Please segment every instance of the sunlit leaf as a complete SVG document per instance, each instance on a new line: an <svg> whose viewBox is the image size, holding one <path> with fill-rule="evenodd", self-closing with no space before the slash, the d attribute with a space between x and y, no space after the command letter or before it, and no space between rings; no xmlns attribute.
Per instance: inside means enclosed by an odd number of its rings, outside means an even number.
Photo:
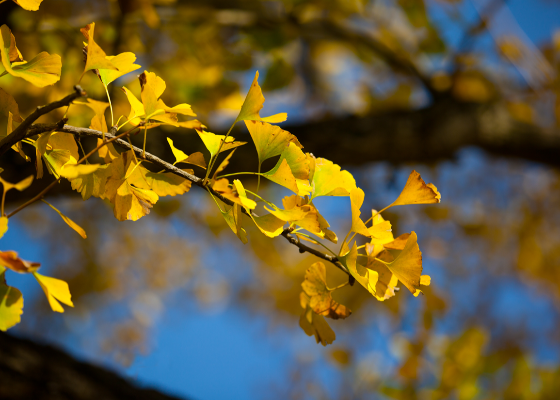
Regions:
<svg viewBox="0 0 560 400"><path fill-rule="evenodd" d="M105 193L105 185L108 178L111 174L110 165L103 165L96 169L93 173L79 176L70 180L72 189L78 191L82 196L83 200L88 200L91 196L100 197Z"/></svg>
<svg viewBox="0 0 560 400"><path fill-rule="evenodd" d="M127 179L128 183L133 185L138 188L151 190L160 197L180 195L189 191L191 187L192 182L173 173L169 172L152 172L141 166L136 166L133 158L128 166ZM192 174L194 170L188 169L182 171Z"/></svg>
<svg viewBox="0 0 560 400"><path fill-rule="evenodd" d="M419 173L412 171L403 190L399 196L389 207L400 205L415 204L426 204L439 203L441 200L441 196L436 187L432 183L427 184L423 181Z"/></svg>
<svg viewBox="0 0 560 400"><path fill-rule="evenodd" d="M377 275L377 281L375 284L375 290L373 293L377 300L383 301L392 297L395 295L395 288L398 283L398 279L389 269L384 263L375 259L378 258L386 262L390 262L394 260L394 258L391 253L385 251L379 254L372 253L368 254L368 261L366 267L368 274L374 271Z"/></svg>
<svg viewBox="0 0 560 400"><path fill-rule="evenodd" d="M431 277L427 275L421 275L420 281L420 285L425 286L429 286L431 282ZM415 293L414 291L414 296L416 297L423 292L419 289L416 289Z"/></svg>
<svg viewBox="0 0 560 400"><path fill-rule="evenodd" d="M327 287L326 280L326 266L321 262L316 262L307 269L302 287L304 291L309 297L309 305L315 313L334 319L345 318L349 316L352 312L346 307L338 303L332 299L332 290Z"/></svg>
<svg viewBox="0 0 560 400"><path fill-rule="evenodd" d="M356 184L354 179L348 171L343 170L336 164L331 161L322 158L318 158L315 162L314 174L310 183L313 191L311 199L321 196L349 196L352 190L356 188Z"/></svg>
<svg viewBox="0 0 560 400"><path fill-rule="evenodd" d="M34 85L40 87L44 87L56 83L60 78L62 64L60 56L55 54L51 55L46 52L42 52L29 61L20 61L10 62L10 49L15 49L15 40L10 30L5 24L0 29L0 52L4 68L10 75L23 78Z"/></svg>
<svg viewBox="0 0 560 400"><path fill-rule="evenodd" d="M131 106L131 110L129 114L128 121L133 125L137 125L140 121L140 117L145 117L145 112L144 105L137 98L132 92L125 87L121 87L126 96Z"/></svg>
<svg viewBox="0 0 560 400"><path fill-rule="evenodd" d="M401 235L395 239L391 242L384 244L385 249L396 250L403 250L407 242L410 235L409 233L406 233Z"/></svg>
<svg viewBox="0 0 560 400"><path fill-rule="evenodd" d="M419 289L422 270L422 254L417 243L417 234L413 231L410 235L403 250L402 251L393 262L386 264L389 269L409 290L413 294Z"/></svg>
<svg viewBox="0 0 560 400"><path fill-rule="evenodd" d="M220 150L220 153L239 146L246 144L246 142L235 142L235 139L231 136L225 137L225 135L217 135L213 133L201 130L197 130L197 132L206 147L210 153L211 157L214 157ZM220 144L225 138L225 142L220 149Z"/></svg>
<svg viewBox="0 0 560 400"><path fill-rule="evenodd" d="M126 52L120 54L116 56L106 56L106 58L116 69L99 69L99 76L103 84L106 86L115 80L124 75L135 70L139 69L141 66L133 63L136 61L136 55L130 52Z"/></svg>
<svg viewBox="0 0 560 400"><path fill-rule="evenodd" d="M20 291L16 288L7 285L5 279L5 270L0 272L0 330L5 331L19 323L21 319L21 315L23 312L23 297Z"/></svg>
<svg viewBox="0 0 560 400"><path fill-rule="evenodd" d="M344 243L341 250L341 254L337 257L343 265L346 266L351 275L365 288L373 295L376 296L376 286L378 279L378 272L374 270L369 270L363 265L357 262L358 257L358 252L356 243L353 243L352 249L348 249L348 245Z"/></svg>
<svg viewBox="0 0 560 400"><path fill-rule="evenodd" d="M262 164L263 161L267 159L281 154L288 146L292 142L300 148L302 147L296 137L287 131L283 130L279 127L265 122L247 120L245 123L254 142L258 153L259 164Z"/></svg>
<svg viewBox="0 0 560 400"><path fill-rule="evenodd" d="M8 231L8 218L4 216L0 217L0 238L2 238L4 234Z"/></svg>
<svg viewBox="0 0 560 400"><path fill-rule="evenodd" d="M109 107L109 103L107 102L98 101L90 98L86 98L88 99L80 101L75 101L74 104L82 105L87 107L94 111L95 115L98 116L104 116L106 109Z"/></svg>
<svg viewBox="0 0 560 400"><path fill-rule="evenodd" d="M17 252L11 251L0 252L0 266L4 267L19 273L26 273L33 272L39 269L41 264L36 262L31 262L23 260L17 256Z"/></svg>
<svg viewBox="0 0 560 400"><path fill-rule="evenodd" d="M226 221L228 225L241 241L245 244L248 242L247 235L245 229L241 227L242 212L239 204L235 204L226 211L220 211Z"/></svg>
<svg viewBox="0 0 560 400"><path fill-rule="evenodd" d="M142 189L132 186L128 181L127 171L133 157L131 152L122 153L122 154L112 162L111 175L105 185L105 192L103 197L108 199L112 204L115 217L120 221L129 220L135 221L144 216L149 214L150 210L160 197L154 191L147 189Z"/></svg>
<svg viewBox="0 0 560 400"><path fill-rule="evenodd" d="M256 202L248 198L245 190L240 180L236 178L233 182L233 184L241 200L241 205L250 210L255 208L256 206Z"/></svg>
<svg viewBox="0 0 560 400"><path fill-rule="evenodd" d="M108 59L106 54L100 46L95 42L94 37L95 23L93 22L80 29L80 30L88 42L87 49L86 63L84 73L88 71L93 69L98 70L106 69L118 71L118 68Z"/></svg>
<svg viewBox="0 0 560 400"><path fill-rule="evenodd" d="M394 240L393 236L391 222L384 220L382 216L375 211L377 210L372 210L372 226L368 228L368 232L371 238L371 244L378 245L384 245L393 241Z"/></svg>
<svg viewBox="0 0 560 400"><path fill-rule="evenodd" d="M261 118L259 114L260 111L263 107L265 100L264 96L262 95L262 91L258 83L258 78L259 74L257 70L254 79L239 113L235 121L236 122L244 120L263 121L271 123L277 123L285 121L287 118L287 113L282 113L276 114L272 116Z"/></svg>
<svg viewBox="0 0 560 400"><path fill-rule="evenodd" d="M72 307L74 306L71 300L71 296L68 285L65 281L50 277L44 276L36 272L32 273L43 290L53 311L63 313L64 309L59 302Z"/></svg>
<svg viewBox="0 0 560 400"><path fill-rule="evenodd" d="M252 219L260 231L268 237L272 238L279 236L283 232L283 228L286 223L282 220L275 216L271 214L267 214L262 216L257 217L251 216Z"/></svg>
<svg viewBox="0 0 560 400"><path fill-rule="evenodd" d="M13 97L1 88L0 89L0 115L9 116L10 112L14 121L18 122L22 122L23 120L19 113L19 109L18 105Z"/></svg>
<svg viewBox="0 0 560 400"><path fill-rule="evenodd" d="M354 188L350 193L351 206L352 216L352 224L351 231L362 235L368 237L370 236L370 232L368 230L366 226L360 217L361 213L360 208L363 203L365 195L362 189L358 188Z"/></svg>
<svg viewBox="0 0 560 400"><path fill-rule="evenodd" d="M12 0L19 5L24 9L30 11L36 11L40 8L39 7L43 0Z"/></svg>
<svg viewBox="0 0 560 400"><path fill-rule="evenodd" d="M300 295L301 303L304 311L300 318L299 323L300 326L308 336L315 336L316 342L326 346L333 343L336 338L336 335L325 320L323 316L314 313L310 307L308 307L309 300L309 296L302 292Z"/></svg>
<svg viewBox="0 0 560 400"><path fill-rule="evenodd" d="M166 85L163 79L159 77L153 72L144 71L139 77L141 88L141 96L143 105L147 116L154 114L159 109L158 104L158 98L162 95L166 88Z"/></svg>
<svg viewBox="0 0 560 400"><path fill-rule="evenodd" d="M236 150L237 149L234 149L226 156L215 171L212 179L216 179L217 175L226 169L229 164L230 160L233 156Z"/></svg>
<svg viewBox="0 0 560 400"><path fill-rule="evenodd" d="M61 176L70 180L87 175L92 174L104 166L100 164L65 164L60 171Z"/></svg>
<svg viewBox="0 0 560 400"><path fill-rule="evenodd" d="M284 158L275 168L268 172L262 174L262 176L276 183L289 189L294 193L299 194L299 189L295 178L286 160ZM309 192L305 193L305 191L301 195L309 194Z"/></svg>
<svg viewBox="0 0 560 400"><path fill-rule="evenodd" d="M172 139L167 138L167 140L176 159L176 161L172 164L183 163L187 163L199 166L200 167L206 169L207 165L201 152L196 152L188 156L182 151L176 148L173 143Z"/></svg>
<svg viewBox="0 0 560 400"><path fill-rule="evenodd" d="M22 191L28 188L31 184L33 180L33 175L30 176L15 184L10 183L1 178L0 179L0 183L2 183L5 192L6 192L12 189L17 189L18 191Z"/></svg>
<svg viewBox="0 0 560 400"><path fill-rule="evenodd" d="M62 213L56 208L54 206L43 199L42 201L45 203L60 215L60 216L68 226L69 226L79 234L82 238L86 239L87 237L86 232L81 227L68 217L66 216Z"/></svg>

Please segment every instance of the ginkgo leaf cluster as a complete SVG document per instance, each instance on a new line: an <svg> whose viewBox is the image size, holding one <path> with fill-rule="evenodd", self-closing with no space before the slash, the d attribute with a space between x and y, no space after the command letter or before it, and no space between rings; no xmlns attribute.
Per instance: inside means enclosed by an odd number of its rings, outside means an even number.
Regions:
<svg viewBox="0 0 560 400"><path fill-rule="evenodd" d="M151 71L144 71L138 76L139 96L133 86L123 87L121 95L130 105L130 112L115 119L108 88L116 79L140 68L133 53L126 52L109 57L95 40L95 22L80 29L84 37L85 67L75 80L90 70L97 75L107 94L107 100L80 99L67 111L90 109L94 114L88 127L98 133L95 149L85 154L72 131L56 130L48 131L16 143L12 149L31 161L27 153L35 155L36 179L48 179L55 183L65 178L84 201L96 196L111 205L115 219L135 221L146 216L161 197L184 195L195 183L209 193L228 226L243 244L249 242L246 226L253 223L268 238L284 236L297 245L303 241L324 251L323 260L331 263L316 262L305 272L300 300L303 311L300 320L301 329L324 345L332 343L336 336L325 318L344 319L351 315L349 308L337 301L336 291L356 281L360 284L350 290L358 290L360 285L379 301L391 299L400 283L416 296L421 293L421 286L430 285L430 276L423 275L422 256L415 231L394 237L391 223L383 218L382 212L391 207L402 205L440 203L441 196L434 184L426 184L416 171L412 172L402 192L393 203L378 212L372 209L364 214L365 194L351 174L332 161L304 152L304 147L296 136L276 125L286 120L288 114L280 113L267 117L260 116L265 100L258 82L257 72L237 116L225 135L217 134L197 120L190 104L184 103L170 107L164 101L167 86L163 78ZM23 304L20 292L4 283L5 268L20 273L32 273L44 291L53 311L64 312L59 302L72 306L68 285L64 281L40 275L37 271L41 264L24 261L13 251L0 251L1 281L0 329L7 329L19 321ZM60 78L60 57L43 53L25 63L8 26L2 26L0 47L2 62L7 73L41 87L52 84ZM173 155L172 165L159 163L147 156L146 139L149 129L161 126L192 129L191 140L203 144L206 150L202 153L176 147L171 138L166 138ZM349 197L351 216L348 233L341 242L314 202L317 197ZM227 173L228 168L239 146L254 146L256 171ZM0 89L0 111L8 117L8 136L24 119L14 98ZM9 189L24 190L34 181L32 176L14 185L0 178L4 188L0 224L0 237L8 230L8 218L26 207L26 203L8 215L4 211L4 200ZM264 198L259 191L260 177L291 191L280 200ZM42 200L85 240L88 235L77 223L44 198L47 193L43 192L36 198ZM333 287L327 285L327 269L336 267L344 271L349 279ZM133 149L129 136L143 132L143 151ZM230 135L234 126L242 120L247 130L239 140ZM255 191L246 179L250 174L259 177ZM263 161L277 161L269 171L261 171ZM106 112L111 111L111 127L107 125ZM177 169L176 164L189 164L190 169ZM333 244L340 248L330 249Z"/></svg>

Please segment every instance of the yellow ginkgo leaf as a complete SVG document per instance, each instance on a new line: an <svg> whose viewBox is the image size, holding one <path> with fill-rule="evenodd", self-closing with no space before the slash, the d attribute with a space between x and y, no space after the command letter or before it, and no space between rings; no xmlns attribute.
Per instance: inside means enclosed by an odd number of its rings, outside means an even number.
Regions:
<svg viewBox="0 0 560 400"><path fill-rule="evenodd" d="M421 275L420 281L420 285L425 286L429 286L431 282L431 277L427 275ZM423 292L419 289L417 289L414 294L415 298L416 297Z"/></svg>
<svg viewBox="0 0 560 400"><path fill-rule="evenodd" d="M60 79L62 65L60 56L55 54L51 55L46 52L42 52L29 61L13 61L14 49L17 49L15 45L15 39L11 33L10 29L5 25L0 26L0 52L3 65L7 73L13 76L22 78L36 86L43 87L54 84Z"/></svg>
<svg viewBox="0 0 560 400"><path fill-rule="evenodd" d="M100 70L105 69L114 70L118 71L118 68L108 59L106 54L101 48L94 40L94 35L95 23L93 22L80 29L80 30L88 42L87 47L86 63L84 71L82 75L86 72L93 69Z"/></svg>
<svg viewBox="0 0 560 400"><path fill-rule="evenodd" d="M409 177L403 190L397 199L389 206L387 208L399 205L416 204L428 204L439 203L441 200L441 196L436 187L432 183L426 184L422 179L419 173L413 170Z"/></svg>
<svg viewBox="0 0 560 400"><path fill-rule="evenodd" d="M143 73L139 75L139 79L141 87L141 93L142 103L145 109L147 117L151 116L159 110L158 104L158 100L165 90L166 89L166 85L163 79L159 77L153 72L144 71ZM161 113L165 112L162 108Z"/></svg>
<svg viewBox="0 0 560 400"><path fill-rule="evenodd" d="M84 101L74 101L74 105L75 104L86 106L92 110L93 110L96 116L104 116L106 109L111 105L107 102L98 101L90 98L88 98Z"/></svg>
<svg viewBox="0 0 560 400"><path fill-rule="evenodd" d="M398 283L398 279L387 267L383 262L377 260L376 258L389 263L395 259L389 251L384 251L379 254L372 253L368 253L368 261L366 267L368 273L377 272L377 282L376 282L373 294L377 300L382 301L389 299L395 295L395 288Z"/></svg>
<svg viewBox="0 0 560 400"><path fill-rule="evenodd" d="M233 156L234 152L235 154L236 149L233 149L220 164L216 170L215 171L212 179L216 179L217 175L226 169L229 164L230 160Z"/></svg>
<svg viewBox="0 0 560 400"><path fill-rule="evenodd" d="M45 203L60 215L60 216L68 226L69 226L79 234L82 238L86 239L87 237L86 232L77 224L72 220L63 214L56 208L51 204L46 201L47 200L41 199Z"/></svg>
<svg viewBox="0 0 560 400"><path fill-rule="evenodd" d="M375 288L378 280L378 275L377 271L367 269L357 261L358 252L356 243L354 241L352 248L349 250L347 243L343 243L341 250L341 253L338 257L339 261L345 266L353 277L366 289L373 295L375 296L376 292Z"/></svg>
<svg viewBox="0 0 560 400"><path fill-rule="evenodd" d="M79 159L78 147L73 135L65 132L56 132L48 136L48 141L45 152L43 154L43 158L49 172L57 178L61 177L60 173L65 164L76 164ZM36 144L39 148L40 143Z"/></svg>
<svg viewBox="0 0 560 400"><path fill-rule="evenodd" d="M135 221L149 213L154 204L158 201L159 197L155 192L149 189L143 189L132 186L128 180L127 172L130 164L134 159L130 151L123 153L116 159L112 163L111 170L111 174L105 185L105 192L102 198L107 198L112 204L115 217L120 221L129 220Z"/></svg>
<svg viewBox="0 0 560 400"><path fill-rule="evenodd" d="M241 227L241 222L242 214L241 209L239 204L234 204L230 209L224 212L220 210L222 214L228 225L241 241L245 244L248 242L247 235L245 229Z"/></svg>
<svg viewBox="0 0 560 400"><path fill-rule="evenodd" d="M417 243L417 237L416 232L412 231L403 250L394 261L386 264L389 269L410 292L414 294L420 285L422 269L422 254Z"/></svg>
<svg viewBox="0 0 560 400"><path fill-rule="evenodd" d="M309 301L309 296L302 292L300 295L301 303L304 310L299 321L299 325L308 336L315 336L316 342L326 346L333 343L336 338L336 336L334 332L325 320L323 316L314 313L308 305Z"/></svg>
<svg viewBox="0 0 560 400"><path fill-rule="evenodd" d="M157 108L163 110L168 113L180 114L182 115L191 116L195 117L196 115L192 110L191 106L185 103L172 107L168 107L163 101L164 100L159 99L157 104Z"/></svg>
<svg viewBox="0 0 560 400"><path fill-rule="evenodd" d="M302 287L304 291L309 297L309 307L317 314L325 316L333 319L346 318L352 313L346 306L340 304L333 299L331 294L332 290L327 287L326 280L326 266L321 262L316 262L307 269Z"/></svg>
<svg viewBox="0 0 560 400"><path fill-rule="evenodd" d="M199 166L200 167L206 169L207 165L201 152L196 152L188 156L182 151L176 148L173 143L172 139L167 138L167 140L176 159L176 161L172 164L174 165L178 163L187 163Z"/></svg>
<svg viewBox="0 0 560 400"><path fill-rule="evenodd" d="M246 142L235 142L235 139L231 136L225 137L225 135L217 135L213 133L197 129L197 132L206 147L210 153L211 157L213 157L218 154L218 150L220 153L239 146L246 144ZM225 139L225 143L220 147L221 144Z"/></svg>
<svg viewBox="0 0 560 400"><path fill-rule="evenodd" d="M116 56L106 56L106 59L117 69L100 69L98 75L103 84L106 86L118 78L128 73L136 70L140 68L141 66L133 63L136 61L136 55L130 52L126 52L120 54Z"/></svg>
<svg viewBox="0 0 560 400"><path fill-rule="evenodd" d="M43 0L13 0L16 4L20 5L23 9L30 11L36 11L40 8L39 7Z"/></svg>
<svg viewBox="0 0 560 400"><path fill-rule="evenodd" d="M384 220L382 216L375 211L377 210L372 210L372 226L367 229L371 238L371 244L378 245L384 245L393 241L394 240L392 231L392 227L390 221Z"/></svg>
<svg viewBox="0 0 560 400"><path fill-rule="evenodd" d="M60 305L59 301L66 305L73 307L74 306L71 300L71 296L68 285L65 281L50 277L44 276L36 272L32 273L43 290L53 311L63 313L64 311L63 307Z"/></svg>
<svg viewBox="0 0 560 400"><path fill-rule="evenodd" d="M92 174L104 166L100 164L65 164L60 171L61 176L70 180L87 175Z"/></svg>
<svg viewBox="0 0 560 400"><path fill-rule="evenodd" d="M11 251L0 252L0 265L13 271L20 273L27 273L32 272L38 270L41 264L36 262L30 262L22 259L18 257L17 252Z"/></svg>
<svg viewBox="0 0 560 400"><path fill-rule="evenodd" d="M124 92L131 106L131 110L128 118L128 122L136 126L140 121L140 117L145 117L145 109L143 104L137 98L132 92L125 87L122 87L123 92Z"/></svg>
<svg viewBox="0 0 560 400"><path fill-rule="evenodd" d="M300 209L305 212L302 219L295 219L288 221L308 231L321 238L324 238L335 243L337 242L337 238L336 234L328 229L330 225L328 223L320 214L313 204L309 203L307 198L300 197L296 195L293 195L288 197L284 197L282 201L286 212ZM295 217L297 214L292 215L290 214L286 214Z"/></svg>
<svg viewBox="0 0 560 400"><path fill-rule="evenodd" d="M92 174L82 175L70 180L72 189L78 191L82 196L83 200L88 200L91 196L100 197L105 193L105 185L108 178L111 175L110 164L106 165L103 165L96 169Z"/></svg>
<svg viewBox="0 0 560 400"><path fill-rule="evenodd" d="M13 121L18 122L22 122L23 120L19 113L19 109L18 105L13 97L1 88L0 89L0 115L4 115L4 116L8 117L11 112Z"/></svg>
<svg viewBox="0 0 560 400"><path fill-rule="evenodd" d="M263 107L265 100L264 96L262 95L262 91L258 83L258 78L259 74L257 70L254 79L239 113L235 121L236 122L244 120L263 121L271 123L277 123L285 121L287 118L287 113L282 113L276 114L272 116L261 118L259 114L260 111Z"/></svg>
<svg viewBox="0 0 560 400"><path fill-rule="evenodd" d="M246 120L245 123L254 142L257 150L259 163L260 164L267 159L281 154L288 146L292 142L300 148L302 147L296 137L287 131L283 130L279 127L265 122Z"/></svg>
<svg viewBox="0 0 560 400"><path fill-rule="evenodd" d="M262 216L257 217L251 216L252 219L260 231L268 237L273 238L279 236L283 232L283 228L286 223L282 220L275 216L271 214L267 214Z"/></svg>
<svg viewBox="0 0 560 400"><path fill-rule="evenodd" d="M21 315L23 312L23 297L20 291L16 288L7 285L5 281L5 271L0 271L0 330L5 331L19 323L21 319Z"/></svg>
<svg viewBox="0 0 560 400"><path fill-rule="evenodd" d="M233 184L238 194L241 201L241 205L247 209L250 210L254 209L256 206L256 202L248 198L245 190L240 180L236 178L233 182Z"/></svg>
<svg viewBox="0 0 560 400"><path fill-rule="evenodd" d="M410 235L409 233L406 233L401 235L392 241L383 245L385 249L396 250L403 250L407 242Z"/></svg>
<svg viewBox="0 0 560 400"><path fill-rule="evenodd" d="M313 190L311 199L321 196L349 196L352 190L356 188L355 180L349 172L341 169L339 165L335 164L331 161L321 158L315 160L314 171L311 182L311 186Z"/></svg>
<svg viewBox="0 0 560 400"><path fill-rule="evenodd" d="M1 216L0 219L0 238L2 238L4 234L8 231L8 218L4 216Z"/></svg>
<svg viewBox="0 0 560 400"><path fill-rule="evenodd" d="M270 171L266 173L260 174L264 177L276 183L289 189L296 194L300 194L298 186L295 178L287 162L284 158L281 162ZM305 195L310 193L304 193L300 195Z"/></svg>
<svg viewBox="0 0 560 400"><path fill-rule="evenodd" d="M4 193L12 189L17 189L18 191L22 191L28 188L31 184L33 180L33 175L30 176L15 184L10 183L1 178L0 179L0 183L2 183L4 189Z"/></svg>
<svg viewBox="0 0 560 400"><path fill-rule="evenodd" d="M180 195L189 191L191 187L192 182L173 173L169 172L152 172L141 166L137 166L132 173L127 173L128 177L128 183L142 189L150 189L156 194L161 197ZM194 170L186 169L182 171L192 174ZM132 161L129 166L129 170L134 167L134 163Z"/></svg>
<svg viewBox="0 0 560 400"><path fill-rule="evenodd" d="M354 188L350 193L351 206L352 216L352 224L351 231L362 235L368 237L372 236L371 235L366 226L360 217L361 213L360 208L364 201L365 195L362 189L358 188Z"/></svg>

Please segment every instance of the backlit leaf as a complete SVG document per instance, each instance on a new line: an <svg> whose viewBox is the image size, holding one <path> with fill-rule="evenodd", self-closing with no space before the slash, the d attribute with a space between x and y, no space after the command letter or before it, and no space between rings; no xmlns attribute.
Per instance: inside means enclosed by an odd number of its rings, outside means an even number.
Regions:
<svg viewBox="0 0 560 400"><path fill-rule="evenodd" d="M217 135L213 133L197 129L197 132L206 147L210 153L211 157L213 157L220 151L220 153L239 146L246 144L246 142L235 142L235 140L232 136L228 136L226 139L224 135ZM225 141L220 150L220 144L225 139Z"/></svg>
<svg viewBox="0 0 560 400"><path fill-rule="evenodd" d="M263 161L267 159L281 154L288 146L293 141L298 147L302 147L296 137L287 131L283 130L279 127L265 122L247 120L245 123L254 142L258 153L259 164L262 164Z"/></svg>
<svg viewBox="0 0 560 400"><path fill-rule="evenodd" d="M336 338L336 335L325 320L323 316L314 313L310 307L308 307L309 300L309 296L302 292L300 295L301 303L304 311L300 318L299 322L300 326L308 336L315 336L316 342L326 346L333 343Z"/></svg>
<svg viewBox="0 0 560 400"><path fill-rule="evenodd" d="M33 175L30 176L15 184L10 183L1 178L0 179L0 183L2 183L5 192L12 189L17 189L18 191L22 191L28 188L31 184L33 180Z"/></svg>
<svg viewBox="0 0 560 400"><path fill-rule="evenodd" d="M36 272L32 273L43 290L53 311L63 313L64 309L59 302L72 307L74 306L71 300L71 296L68 285L65 281L50 277L44 276Z"/></svg>
<svg viewBox="0 0 560 400"><path fill-rule="evenodd" d="M267 215L257 217L251 216L252 219L260 231L268 237L272 237L271 238L279 236L283 232L283 228L286 222L271 214L265 214Z"/></svg>
<svg viewBox="0 0 560 400"><path fill-rule="evenodd" d="M60 216L68 226L69 226L79 234L82 238L86 239L87 237L86 232L77 224L68 217L63 214L56 208L54 206L43 199L41 200L45 203L60 215Z"/></svg>
<svg viewBox="0 0 560 400"><path fill-rule="evenodd" d="M34 85L39 87L43 87L54 84L60 79L61 69L61 59L59 55L51 55L46 52L42 52L29 61L17 61L11 62L10 51L12 48L12 55L15 47L15 40L10 30L5 24L0 29L0 52L4 68L10 75L23 78Z"/></svg>
<svg viewBox="0 0 560 400"><path fill-rule="evenodd" d="M351 313L349 309L333 300L331 294L332 290L327 287L326 280L326 266L321 262L316 262L307 269L302 287L304 291L309 297L309 305L315 313L334 319L344 318L348 317Z"/></svg>
<svg viewBox="0 0 560 400"><path fill-rule="evenodd" d="M371 236L366 226L360 217L361 213L360 208L363 203L365 195L362 189L356 188L351 191L350 195L352 216L352 224L351 231L362 235L367 237Z"/></svg>
<svg viewBox="0 0 560 400"><path fill-rule="evenodd" d="M100 164L66 164L61 168L60 173L61 176L70 180L87 175L92 174L104 166Z"/></svg>
<svg viewBox="0 0 560 400"><path fill-rule="evenodd" d="M237 179L233 181L233 184L238 194L241 201L241 205L249 210L253 210L256 206L256 202L252 200L247 197L246 192L240 180Z"/></svg>
<svg viewBox="0 0 560 400"><path fill-rule="evenodd" d="M234 149L227 155L225 159L223 159L223 160L215 171L212 179L216 179L217 175L226 169L229 164L230 160L233 156L234 152L235 154L236 149Z"/></svg>
<svg viewBox="0 0 560 400"><path fill-rule="evenodd" d="M4 267L19 273L26 273L33 272L39 269L41 264L36 262L31 262L23 260L17 256L17 252L11 251L0 252L0 266Z"/></svg>
<svg viewBox="0 0 560 400"><path fill-rule="evenodd" d="M169 172L152 172L141 166L134 168L135 164L133 159L129 165L129 171L133 168L135 170L131 173L127 173L128 179L128 183L133 185L138 188L145 189L150 189L156 194L161 197L180 195L189 191L191 187L192 182L173 173ZM193 174L193 170L189 169L183 171Z"/></svg>
<svg viewBox="0 0 560 400"><path fill-rule="evenodd" d="M371 238L371 244L378 245L384 245L393 241L392 227L390 222L383 219L383 217L374 210L372 210L372 226L368 228L368 232Z"/></svg>
<svg viewBox="0 0 560 400"><path fill-rule="evenodd" d="M135 70L139 69L141 66L133 63L136 61L136 55L130 52L126 52L120 54L116 56L106 56L106 58L116 69L99 69L99 76L103 84L106 86L115 80L124 75Z"/></svg>
<svg viewBox="0 0 560 400"><path fill-rule="evenodd" d="M226 221L228 225L241 241L245 244L248 242L247 238L247 234L244 228L241 227L241 222L242 214L241 209L239 204L234 204L229 210L225 211L220 211Z"/></svg>
<svg viewBox="0 0 560 400"><path fill-rule="evenodd" d="M135 221L144 216L149 214L150 210L160 197L154 191L147 189L142 189L134 187L128 182L126 173L133 157L131 152L122 153L122 154L112 162L111 175L105 185L105 192L103 197L108 199L112 204L115 217L120 221L129 220Z"/></svg>
<svg viewBox="0 0 560 400"><path fill-rule="evenodd" d="M413 295L419 289L422 270L422 254L417 243L417 234L413 231L410 235L403 250L402 251L393 262L386 264L389 269L409 290Z"/></svg>
<svg viewBox="0 0 560 400"><path fill-rule="evenodd" d="M172 164L174 165L178 163L187 163L199 166L200 167L206 169L207 165L201 152L196 152L188 156L182 151L176 148L173 143L172 139L167 138L167 140L176 159L176 161Z"/></svg>
<svg viewBox="0 0 560 400"><path fill-rule="evenodd" d="M439 203L441 200L441 196L436 187L432 183L426 184L422 179L419 173L412 171L403 190L399 196L389 207L400 205L415 204L426 204Z"/></svg>
<svg viewBox="0 0 560 400"><path fill-rule="evenodd" d="M24 9L30 11L36 11L40 8L39 7L43 0L14 0L14 2L21 6Z"/></svg>
<svg viewBox="0 0 560 400"><path fill-rule="evenodd" d="M99 70L106 69L118 71L118 68L108 59L106 54L100 46L95 42L94 37L95 23L93 22L80 29L80 30L88 42L87 49L86 63L84 73L90 70L94 69Z"/></svg>
<svg viewBox="0 0 560 400"><path fill-rule="evenodd" d="M2 238L4 234L8 231L8 218L4 216L0 217L0 238Z"/></svg>
<svg viewBox="0 0 560 400"><path fill-rule="evenodd" d="M349 172L341 169L337 164L323 158L320 158L315 160L315 168L311 183L312 190L313 190L311 199L321 196L349 196L352 190L356 188L355 180Z"/></svg>
<svg viewBox="0 0 560 400"><path fill-rule="evenodd" d="M20 291L16 288L7 285L5 281L5 270L0 272L0 330L5 331L19 323L21 319L21 315L23 312L23 297Z"/></svg>
<svg viewBox="0 0 560 400"><path fill-rule="evenodd" d="M235 121L236 122L244 120L263 121L271 123L277 123L285 121L287 118L287 113L282 113L276 114L272 116L261 118L259 114L260 111L263 107L265 100L264 96L262 95L262 91L258 83L258 78L259 74L257 70L254 79L239 113Z"/></svg>
<svg viewBox="0 0 560 400"><path fill-rule="evenodd" d="M111 174L110 165L103 165L90 174L82 175L70 180L72 189L81 193L83 200L88 200L91 196L100 197L105 193L105 185L108 178Z"/></svg>
<svg viewBox="0 0 560 400"><path fill-rule="evenodd" d="M9 116L10 112L14 121L18 122L22 122L23 120L19 113L19 109L18 105L13 97L1 88L0 89L0 115Z"/></svg>

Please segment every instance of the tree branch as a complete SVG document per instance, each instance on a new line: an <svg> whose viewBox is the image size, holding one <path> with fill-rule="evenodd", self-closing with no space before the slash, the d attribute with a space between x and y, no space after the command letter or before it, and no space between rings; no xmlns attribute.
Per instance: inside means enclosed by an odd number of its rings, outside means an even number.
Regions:
<svg viewBox="0 0 560 400"><path fill-rule="evenodd" d="M44 106L40 106L30 115L10 134L0 141L0 155L4 154L9 149L14 145L26 137L28 130L35 121L42 116L60 107L68 106L74 100L81 97L85 97L87 94L80 86L76 85L74 88L75 92L60 100L56 101Z"/></svg>
<svg viewBox="0 0 560 400"><path fill-rule="evenodd" d="M182 170L150 153L146 152L144 158L166 171L173 173L190 181L194 184L200 187L208 190L216 197L226 204L233 206L233 202L212 189L211 187L203 185L203 179ZM300 253L307 252L315 256L331 263L344 272L349 275L350 283L353 284L354 279L346 268L340 262L337 258L325 253L323 253L302 243L297 237L290 235L293 229L288 228L282 232L282 236L286 238L289 242L299 248ZM87 128L76 127L68 125L64 125L59 131L69 133L81 137L90 137L103 138L103 132ZM135 146L131 146L127 141L120 139L115 139L115 136L109 133L105 133L105 137L124 149L134 151L138 157L142 157L143 150ZM34 129L29 132L28 137L48 131L52 130L50 125L44 124L40 126L34 125ZM47 191L43 191L30 202L39 199ZM58 181L54 181L47 189L48 190ZM259 215L252 213L255 218ZM246 215L247 213L243 208L242 210Z"/></svg>

